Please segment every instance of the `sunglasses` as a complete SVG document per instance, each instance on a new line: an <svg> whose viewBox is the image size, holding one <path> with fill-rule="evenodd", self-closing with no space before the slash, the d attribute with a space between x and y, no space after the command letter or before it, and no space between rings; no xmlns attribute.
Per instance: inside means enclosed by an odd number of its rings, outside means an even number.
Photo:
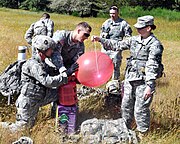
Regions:
<svg viewBox="0 0 180 144"><path fill-rule="evenodd" d="M118 10L118 8L114 7L112 7L108 10Z"/></svg>
<svg viewBox="0 0 180 144"><path fill-rule="evenodd" d="M84 36L88 38L90 35L91 34L85 33L84 32Z"/></svg>

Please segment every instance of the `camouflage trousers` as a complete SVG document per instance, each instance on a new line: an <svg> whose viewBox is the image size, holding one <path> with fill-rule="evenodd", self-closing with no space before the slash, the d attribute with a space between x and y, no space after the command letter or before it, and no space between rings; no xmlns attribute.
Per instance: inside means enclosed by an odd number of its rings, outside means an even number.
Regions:
<svg viewBox="0 0 180 144"><path fill-rule="evenodd" d="M112 59L114 67L114 71L112 76L112 80L119 80L120 76L120 68L122 60L122 55L120 51L118 52L114 51L116 52L109 50L107 51L103 49L101 49L102 52L106 54Z"/></svg>
<svg viewBox="0 0 180 144"><path fill-rule="evenodd" d="M22 94L21 93L16 102L17 113L16 118L16 122L15 124L20 128L22 126L26 126L32 128L30 127L34 126L37 115L40 107L44 106L54 101L56 101L58 100L57 91L56 89L47 89L46 93L44 97L40 99L36 98L37 95L35 93L33 97L26 96Z"/></svg>
<svg viewBox="0 0 180 144"><path fill-rule="evenodd" d="M119 60L115 58L111 59L113 60L114 70L112 77L113 80L119 80L120 78L120 72L121 60Z"/></svg>
<svg viewBox="0 0 180 144"><path fill-rule="evenodd" d="M123 95L121 110L122 108L122 117L126 122L128 128L131 128L131 124L134 117L135 117L136 124L137 126L137 130L141 132L147 132L149 128L150 124L150 110L149 108L152 101L153 97L149 97L146 101L143 96L144 92L144 91L147 85L146 85L145 81L136 81L130 82L125 80L124 83L124 97Z"/></svg>

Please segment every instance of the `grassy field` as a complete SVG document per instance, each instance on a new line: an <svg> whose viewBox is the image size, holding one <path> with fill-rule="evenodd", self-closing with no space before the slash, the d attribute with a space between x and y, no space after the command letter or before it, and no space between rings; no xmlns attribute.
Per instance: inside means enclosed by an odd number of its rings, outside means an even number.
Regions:
<svg viewBox="0 0 180 144"><path fill-rule="evenodd" d="M152 120L151 125L151 131L142 143L153 144L180 144L180 29L180 21L170 21L163 19L155 17L155 22L157 29L153 32L161 41L164 46L163 62L165 66L165 71L166 77L161 78L157 82L157 89L155 95L154 100L151 107L151 116ZM1 20L0 21L0 73L4 70L7 65L13 62L17 59L18 50L18 46L27 45L25 40L24 35L31 23L39 19L42 13L38 13L25 11L5 9L0 9ZM45 144L58 143L61 138L60 133L54 132L54 120L49 117L49 112L47 107L41 109L39 115L37 124L32 130L28 130L21 133L11 134L7 131L3 129L0 129L0 144L7 144L11 143L16 140L23 135L30 136L34 140L35 144ZM70 16L55 14L51 14L51 18L55 23L55 30L62 29L73 30L76 24L82 21L86 21L91 25L93 29L91 35L99 35L101 24L106 20L103 18L81 18ZM104 116L103 109L99 108L96 110L97 106L100 106L99 102L94 101L94 103L86 102L80 102L80 116L85 116L91 113L96 117L103 118ZM3 104L1 99L0 106L0 121L11 121L15 120L15 109L14 105L7 106ZM98 43L94 45L89 39L85 43L86 47L86 51L91 51L95 49L95 47L100 50L100 46ZM123 61L121 69L123 72L125 68L125 59L128 55L128 52L123 52ZM126 20L132 25L136 22L136 19L127 18ZM133 26L133 35L137 34ZM30 57L31 54L27 52L27 56ZM120 78L123 79L123 76Z"/></svg>

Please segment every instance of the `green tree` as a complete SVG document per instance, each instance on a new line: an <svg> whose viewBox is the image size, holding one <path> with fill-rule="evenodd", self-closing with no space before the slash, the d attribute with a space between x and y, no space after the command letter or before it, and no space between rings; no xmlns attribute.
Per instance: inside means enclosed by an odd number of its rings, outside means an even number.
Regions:
<svg viewBox="0 0 180 144"><path fill-rule="evenodd" d="M49 0L26 0L22 2L20 6L21 9L32 10L39 11L43 10L41 11L49 11L48 4L49 6L50 2Z"/></svg>
<svg viewBox="0 0 180 144"><path fill-rule="evenodd" d="M51 5L50 3L49 8L54 12L61 13L72 14L73 11L71 10L73 9L76 2L76 0L51 0Z"/></svg>
<svg viewBox="0 0 180 144"><path fill-rule="evenodd" d="M129 1L129 4L127 5L132 6L141 6L145 9L151 10L151 9L159 7L161 8L174 9L172 8L176 5L176 1L178 0L160 0L162 1L156 0L132 0L134 1Z"/></svg>
<svg viewBox="0 0 180 144"><path fill-rule="evenodd" d="M51 0L51 3L49 7L55 12L60 13L72 14L74 12L78 13L80 17L89 16L97 16L98 11L102 9L103 9L103 7L105 3L100 0Z"/></svg>
<svg viewBox="0 0 180 144"><path fill-rule="evenodd" d="M105 3L99 0L85 0L81 1L83 0L78 0L75 5L73 10L79 12L79 15L82 17L87 16L91 16L96 17L99 11L103 9L106 9L107 8Z"/></svg>
<svg viewBox="0 0 180 144"><path fill-rule="evenodd" d="M18 8L18 0L0 0L0 7L14 8Z"/></svg>

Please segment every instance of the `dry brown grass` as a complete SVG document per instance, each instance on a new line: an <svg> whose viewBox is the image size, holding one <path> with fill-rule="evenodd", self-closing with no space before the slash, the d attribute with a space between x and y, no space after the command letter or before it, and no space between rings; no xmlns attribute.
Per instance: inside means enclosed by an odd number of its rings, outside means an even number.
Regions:
<svg viewBox="0 0 180 144"><path fill-rule="evenodd" d="M157 26L157 30L153 33L160 39L164 46L163 62L165 65L165 69L166 77L161 78L157 82L157 88L151 108L152 112L151 116L152 116L151 132L150 133L143 143L152 144L150 143L167 144L176 144L180 143L179 133L180 131L180 117L179 113L180 109L180 80L180 57L180 48L179 50L180 42L180 33L179 29L180 25L180 21L175 22L171 22L160 19L156 19L155 22ZM16 10L0 9L0 15L3 16L0 21L0 72L4 70L7 65L13 62L17 59L17 53L18 55L17 47L21 45L26 45L26 41L24 40L24 36L25 32L31 23L39 19L42 13L36 13ZM38 118L37 125L31 130L24 131L20 133L12 134L5 130L0 128L0 144L9 144L16 140L23 135L30 136L34 140L35 144L42 144L61 143L61 134L56 132L54 126L54 120L50 118L49 113L49 108L46 107L41 110ZM50 14L55 23L55 29L65 29L72 30L76 24L82 21L86 21L93 27L92 35L99 35L101 25L105 19L99 18L79 18L71 16L60 15L56 14ZM97 97L95 98L91 98L86 101L80 102L80 112L79 116L80 120L79 123L88 118L96 117L101 118L109 118L113 115L109 115L113 111L108 111L108 107L103 107L103 105L101 97ZM3 105L1 100L0 107L0 121L15 121L15 109L14 105L11 106ZM94 48L100 49L100 44L92 44L89 39L85 43L86 47L86 51L94 50ZM124 57L121 69L123 73L125 67L125 59L128 55L128 52L123 52L123 57ZM136 19L126 19L132 25L135 23ZM136 32L133 27L134 32L133 33L135 36ZM28 57L30 56L30 53L27 53ZM120 77L123 79L123 76Z"/></svg>

